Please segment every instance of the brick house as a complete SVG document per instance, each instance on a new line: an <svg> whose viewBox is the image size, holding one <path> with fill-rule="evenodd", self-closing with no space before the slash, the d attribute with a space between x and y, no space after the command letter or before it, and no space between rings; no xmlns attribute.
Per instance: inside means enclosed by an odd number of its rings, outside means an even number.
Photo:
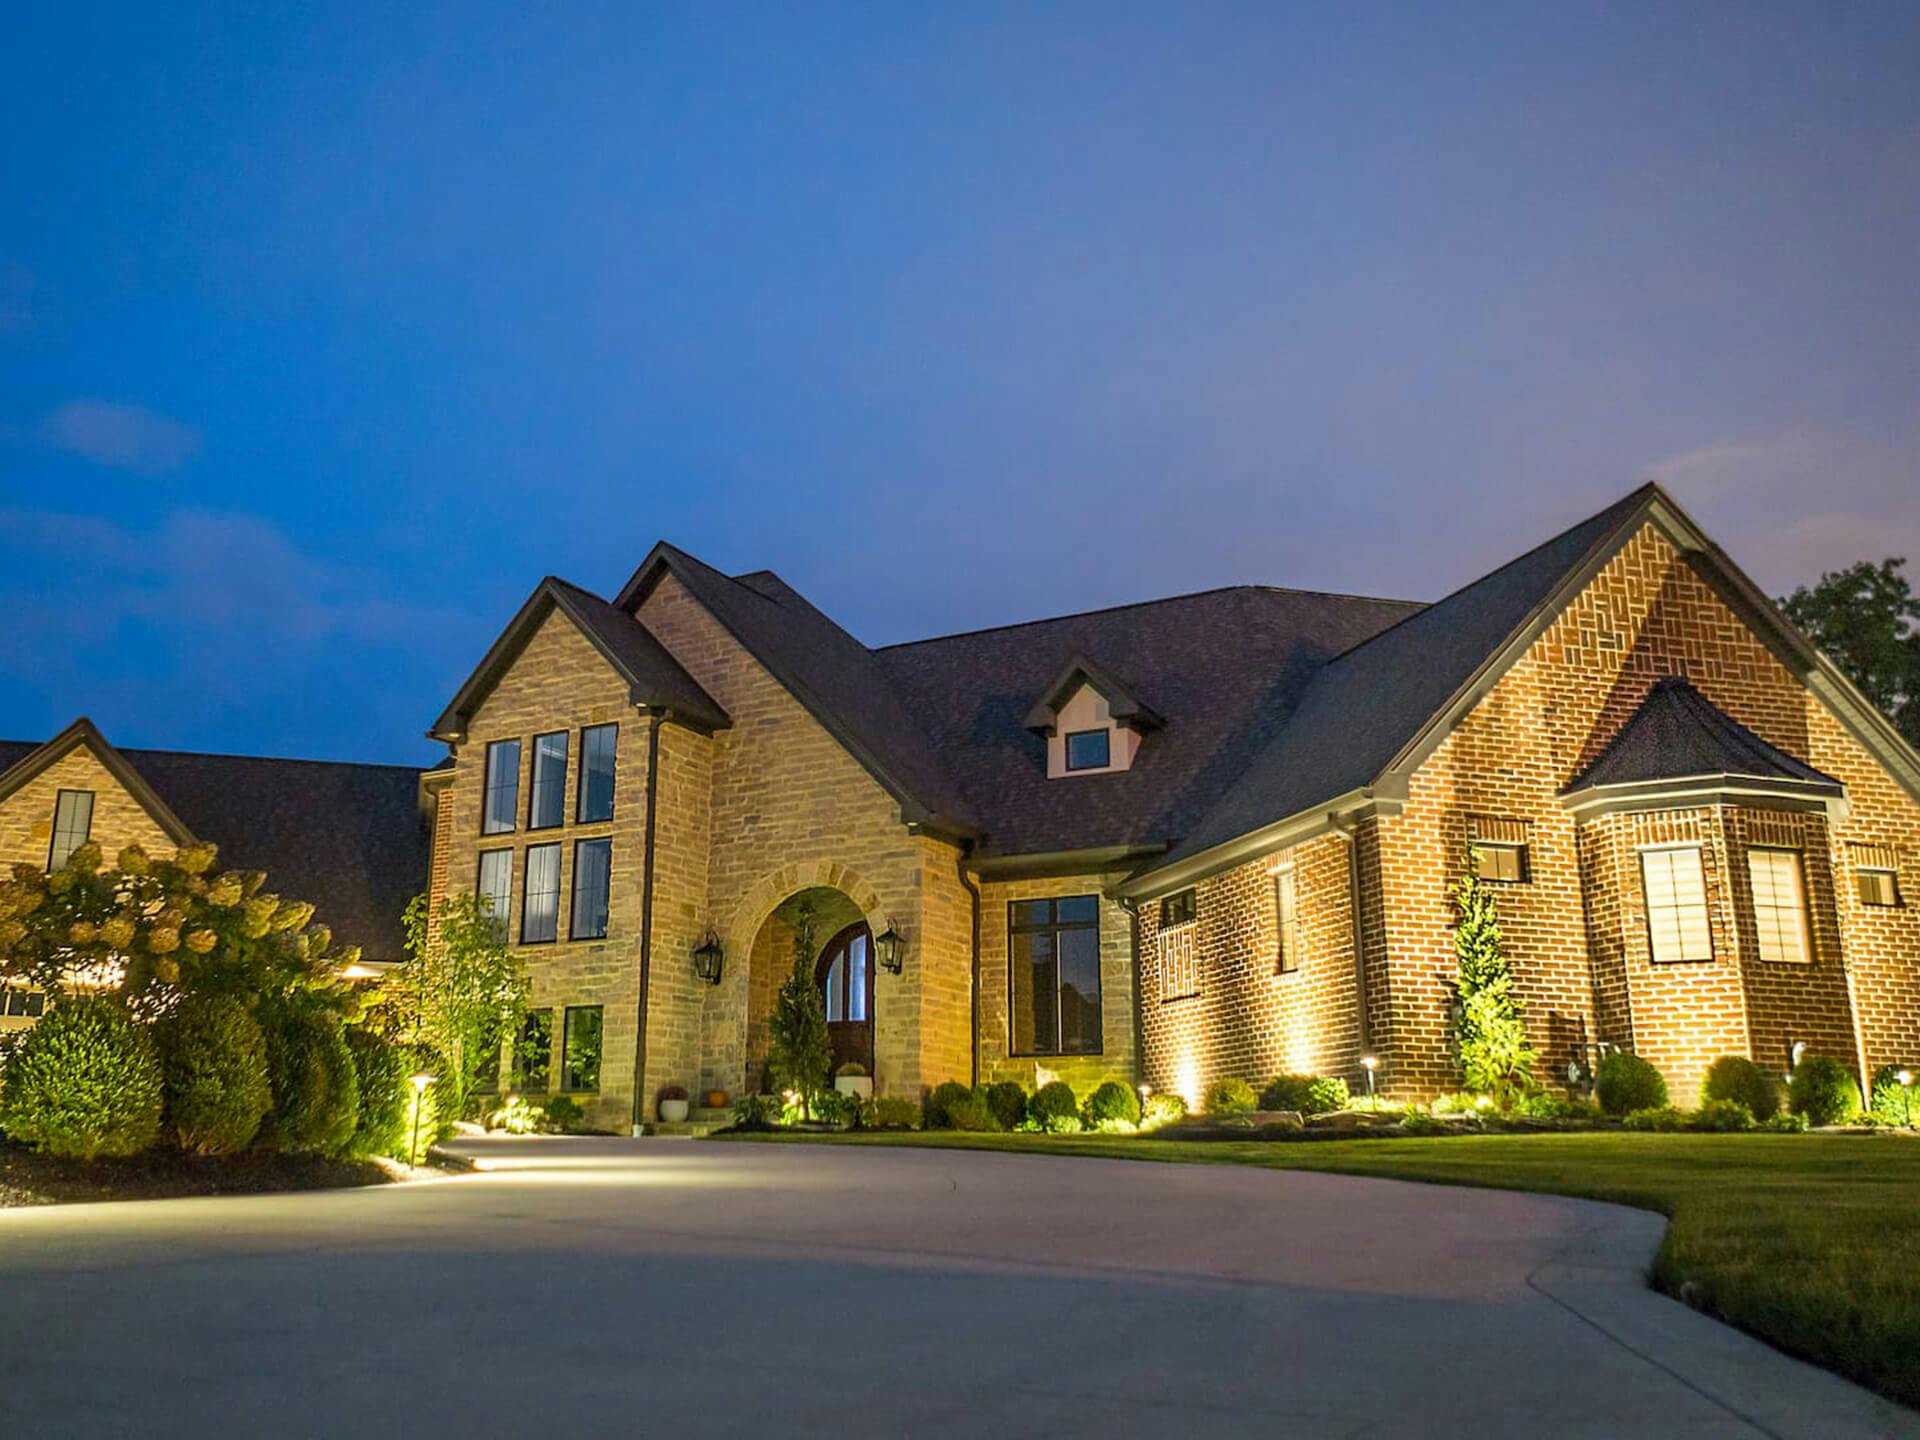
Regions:
<svg viewBox="0 0 1920 1440"><path fill-rule="evenodd" d="M432 889L487 893L533 974L535 1015L515 1063L522 1088L577 1091L602 1125L645 1121L662 1086L743 1091L761 1084L772 1001L804 925L839 1058L868 1065L880 1092L911 1094L946 1079L1123 1077L1195 1096L1211 1078L1307 1071L1359 1078L1370 1055L1386 1093L1420 1098L1458 1085L1448 1054L1451 887L1471 847L1499 892L1503 928L1549 1079L1617 1044L1651 1057L1686 1100L1713 1056L1739 1052L1783 1070L1799 1046L1867 1068L1920 1056L1920 913L1907 904L1920 837L1920 758L1658 487L1650 485L1432 606L1246 586L878 649L865 648L769 571L729 577L662 543L610 603L556 578L542 581L432 728L452 760L422 779L433 816Z"/></svg>
<svg viewBox="0 0 1920 1440"><path fill-rule="evenodd" d="M110 864L118 850L136 842L156 855L199 841L219 846L222 868L262 869L289 896L312 901L341 944L359 946L368 979L405 957L401 915L409 898L425 888L429 834L419 803L417 770L407 767L116 748L83 716L47 742L0 741L0 870L22 864L55 869L88 840L99 843ZM45 997L15 984L0 987L0 1031L26 1027L41 1013Z"/></svg>

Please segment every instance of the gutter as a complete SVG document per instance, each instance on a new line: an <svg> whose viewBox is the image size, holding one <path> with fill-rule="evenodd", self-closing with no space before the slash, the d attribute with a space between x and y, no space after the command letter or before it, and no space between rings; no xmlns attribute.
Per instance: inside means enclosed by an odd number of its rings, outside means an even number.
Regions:
<svg viewBox="0 0 1920 1440"><path fill-rule="evenodd" d="M1339 827L1342 813L1351 824L1370 815L1399 813L1402 802L1374 787L1359 787L1233 840L1181 859L1161 869L1152 869L1123 882L1111 892L1116 898L1144 900L1166 895L1275 850L1298 844Z"/></svg>
<svg viewBox="0 0 1920 1440"><path fill-rule="evenodd" d="M645 822L645 848L640 946L639 989L637 1002L633 1076L632 1134L639 1135L644 1126L645 1102L642 1090L646 1052L646 1038L649 1009L650 971L655 873L655 853L661 714L658 710L648 712L648 765Z"/></svg>
<svg viewBox="0 0 1920 1440"><path fill-rule="evenodd" d="M970 995L970 1083L976 1090L980 1082L980 990L981 892L968 873L967 855L963 852L957 858L956 864L959 881L971 897Z"/></svg>

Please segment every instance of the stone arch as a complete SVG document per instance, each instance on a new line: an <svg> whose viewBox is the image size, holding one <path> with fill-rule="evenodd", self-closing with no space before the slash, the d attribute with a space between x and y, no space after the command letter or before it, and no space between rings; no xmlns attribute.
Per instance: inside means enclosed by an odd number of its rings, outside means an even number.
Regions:
<svg viewBox="0 0 1920 1440"><path fill-rule="evenodd" d="M732 953L744 954L760 928L775 909L796 892L817 887L835 888L846 894L877 928L884 928L886 916L880 914L879 892L852 867L830 859L790 862L765 873L750 886L725 925L723 941Z"/></svg>

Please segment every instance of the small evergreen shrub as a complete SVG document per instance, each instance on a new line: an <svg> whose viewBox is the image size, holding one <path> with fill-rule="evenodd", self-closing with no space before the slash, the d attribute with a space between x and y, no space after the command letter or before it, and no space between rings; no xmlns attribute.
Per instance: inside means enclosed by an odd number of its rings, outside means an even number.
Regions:
<svg viewBox="0 0 1920 1440"><path fill-rule="evenodd" d="M1730 1055L1715 1060L1707 1070L1702 1089L1703 1098L1709 1100L1735 1101L1745 1106L1756 1121L1763 1121L1780 1110L1779 1086L1773 1077L1747 1057Z"/></svg>
<svg viewBox="0 0 1920 1440"><path fill-rule="evenodd" d="M880 1097L863 1103L860 1113L860 1125L862 1129L885 1130L912 1130L920 1116L921 1107L902 1097Z"/></svg>
<svg viewBox="0 0 1920 1440"><path fill-rule="evenodd" d="M1599 1064L1595 1080L1595 1095L1603 1111L1610 1116L1624 1116L1636 1111L1662 1108L1668 1105L1668 1091L1665 1080L1651 1063L1631 1053L1617 1050L1608 1053Z"/></svg>
<svg viewBox="0 0 1920 1440"><path fill-rule="evenodd" d="M348 1149L357 1156L382 1155L397 1156L409 1141L412 1095L410 1053L362 1025L347 1028L345 1038L354 1068L359 1097L357 1124ZM423 1115L421 1129L426 1134L428 1117Z"/></svg>
<svg viewBox="0 0 1920 1440"><path fill-rule="evenodd" d="M951 1080L938 1085L925 1099L923 1113L923 1128L930 1130L955 1129L951 1113L954 1106L972 1100L972 1092L968 1086L958 1081Z"/></svg>
<svg viewBox="0 0 1920 1440"><path fill-rule="evenodd" d="M1688 1128L1689 1117L1682 1111L1670 1105L1639 1107L1627 1113L1622 1122L1625 1129L1633 1131L1654 1132L1676 1132Z"/></svg>
<svg viewBox="0 0 1920 1440"><path fill-rule="evenodd" d="M1025 1089L1016 1081L1004 1080L987 1085L981 1093L986 1107L1001 1130L1011 1131L1017 1129L1026 1115L1028 1100Z"/></svg>
<svg viewBox="0 0 1920 1440"><path fill-rule="evenodd" d="M1141 1117L1140 1097L1133 1087L1117 1080L1102 1081L1089 1095L1083 1107L1082 1118L1086 1128L1097 1130L1109 1123L1130 1128L1137 1127Z"/></svg>
<svg viewBox="0 0 1920 1440"><path fill-rule="evenodd" d="M0 1108L0 1126L10 1138L59 1157L91 1160L100 1156L128 1156L149 1148L159 1135L165 1087L161 1062L149 1032L112 1000L88 997L63 1000L48 1011L10 1056Z"/></svg>
<svg viewBox="0 0 1920 1440"><path fill-rule="evenodd" d="M731 1128L738 1131L761 1132L771 1131L784 1122L784 1104L781 1097L755 1094L742 1096L735 1102Z"/></svg>
<svg viewBox="0 0 1920 1440"><path fill-rule="evenodd" d="M1081 1129L1078 1099L1067 1082L1055 1080L1039 1088L1030 1099L1028 1117L1037 1129L1053 1134L1076 1133Z"/></svg>
<svg viewBox="0 0 1920 1440"><path fill-rule="evenodd" d="M1422 1111L1414 1110L1406 1113L1399 1123L1403 1134L1416 1137L1441 1135L1449 1133L1452 1127L1434 1116Z"/></svg>
<svg viewBox="0 0 1920 1440"><path fill-rule="evenodd" d="M1689 1122L1689 1128L1697 1131L1727 1133L1750 1131L1756 1127L1754 1113L1740 1100L1708 1098L1704 1100Z"/></svg>
<svg viewBox="0 0 1920 1440"><path fill-rule="evenodd" d="M1540 1090L1526 1093L1516 1098L1510 1114L1521 1118L1555 1120L1572 1120L1593 1119L1596 1112L1593 1106L1558 1095L1550 1091Z"/></svg>
<svg viewBox="0 0 1920 1440"><path fill-rule="evenodd" d="M1258 1108L1264 1111L1296 1111L1305 1116L1328 1113L1349 1108L1351 1098L1346 1081L1338 1077L1320 1077L1304 1075L1282 1075L1274 1078L1261 1093Z"/></svg>
<svg viewBox="0 0 1920 1440"><path fill-rule="evenodd" d="M1143 1109L1141 1125L1143 1129L1154 1129L1184 1119L1189 1111L1185 1099L1177 1093L1155 1091L1148 1095Z"/></svg>
<svg viewBox="0 0 1920 1440"><path fill-rule="evenodd" d="M499 1130L511 1135L525 1135L541 1133L545 1130L548 1118L545 1110L534 1105L522 1096L512 1095L489 1116L488 1129Z"/></svg>
<svg viewBox="0 0 1920 1440"><path fill-rule="evenodd" d="M564 1133L574 1131L583 1124L585 1116L583 1108L572 1097L565 1095L554 1095L544 1104L549 1127Z"/></svg>
<svg viewBox="0 0 1920 1440"><path fill-rule="evenodd" d="M274 1104L259 1134L259 1142L287 1152L333 1154L346 1149L359 1122L357 1081L338 1019L331 1016L290 1008L266 1018L265 1033Z"/></svg>
<svg viewBox="0 0 1920 1440"><path fill-rule="evenodd" d="M1842 1123L1855 1117L1861 1110L1859 1086L1845 1063L1831 1057L1814 1055L1805 1057L1794 1070L1789 1087L1789 1105L1794 1113L1805 1117L1809 1125L1815 1127Z"/></svg>
<svg viewBox="0 0 1920 1440"><path fill-rule="evenodd" d="M1203 1107L1206 1114L1213 1115L1242 1114L1252 1112L1257 1106L1257 1098L1250 1084L1243 1079L1229 1077L1217 1080L1208 1086L1204 1098Z"/></svg>
<svg viewBox="0 0 1920 1440"><path fill-rule="evenodd" d="M1888 1065L1880 1068L1873 1077L1870 1109L1875 1118L1889 1125L1904 1126L1914 1121L1920 1121L1920 1105L1914 1105L1915 1098L1909 1087L1899 1084L1898 1075L1903 1066Z"/></svg>
<svg viewBox="0 0 1920 1440"><path fill-rule="evenodd" d="M981 1096L969 1090L962 1096L951 1101L946 1108L947 1128L962 1132L979 1133L999 1131L1000 1127Z"/></svg>
<svg viewBox="0 0 1920 1440"><path fill-rule="evenodd" d="M1758 1128L1765 1131L1781 1133L1804 1133L1808 1127L1804 1116L1788 1111L1780 1111L1761 1123Z"/></svg>
<svg viewBox="0 0 1920 1440"><path fill-rule="evenodd" d="M155 1030L165 1075L168 1121L182 1148L201 1155L224 1155L244 1149L252 1141L272 1103L264 1037L258 1024L240 1000L223 996L188 997Z"/></svg>

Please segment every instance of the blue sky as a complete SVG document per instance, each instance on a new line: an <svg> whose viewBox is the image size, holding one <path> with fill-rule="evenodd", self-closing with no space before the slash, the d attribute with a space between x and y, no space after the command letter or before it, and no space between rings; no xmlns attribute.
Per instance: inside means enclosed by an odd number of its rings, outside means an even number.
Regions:
<svg viewBox="0 0 1920 1440"><path fill-rule="evenodd" d="M1852 559L1920 552L1920 15L1912 4L1561 6L366 6L42 6L10 13L0 73L0 643L0 736L40 738L85 711L121 743L430 762L422 730L542 573L611 594L659 536L732 570L773 567L870 644L1244 581L1433 598L1658 473L1765 586L1778 591Z"/></svg>

